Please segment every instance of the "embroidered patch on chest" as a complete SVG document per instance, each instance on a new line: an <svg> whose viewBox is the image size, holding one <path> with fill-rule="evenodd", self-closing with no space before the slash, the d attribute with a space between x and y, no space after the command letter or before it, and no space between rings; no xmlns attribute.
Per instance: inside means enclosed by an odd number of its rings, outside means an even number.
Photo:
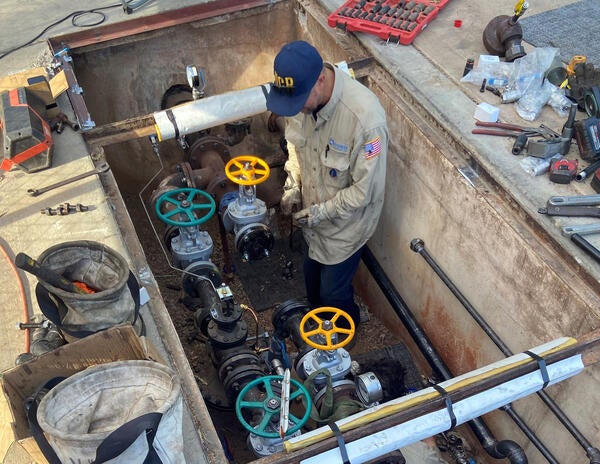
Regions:
<svg viewBox="0 0 600 464"><path fill-rule="evenodd" d="M337 151L346 153L348 150L348 146L340 143L335 142L335 141L332 137L329 141L329 146L331 146L331 148Z"/></svg>
<svg viewBox="0 0 600 464"><path fill-rule="evenodd" d="M379 137L376 138L366 143L364 147L365 153L365 158L368 159L372 158L380 154L382 149L381 145L381 141Z"/></svg>

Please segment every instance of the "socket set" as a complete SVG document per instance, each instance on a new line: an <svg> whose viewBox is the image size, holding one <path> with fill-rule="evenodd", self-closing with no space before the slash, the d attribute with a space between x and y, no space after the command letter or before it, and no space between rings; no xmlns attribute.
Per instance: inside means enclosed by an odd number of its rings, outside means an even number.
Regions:
<svg viewBox="0 0 600 464"><path fill-rule="evenodd" d="M425 0L421 1L413 0L349 0L328 16L328 25L346 31L358 31L373 34L388 42L406 45L411 44L417 35L436 17L441 9L447 4L449 0Z"/></svg>

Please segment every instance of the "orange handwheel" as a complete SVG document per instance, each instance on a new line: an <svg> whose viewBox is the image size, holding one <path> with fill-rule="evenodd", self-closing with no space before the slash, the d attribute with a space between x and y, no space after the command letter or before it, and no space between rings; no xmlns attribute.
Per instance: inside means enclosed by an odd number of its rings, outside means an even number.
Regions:
<svg viewBox="0 0 600 464"><path fill-rule="evenodd" d="M302 319L300 323L300 334L304 342L314 348L324 350L333 350L347 345L355 335L355 325L353 320L347 313L340 309L332 307L320 307L309 311ZM316 342L310 338L321 334L325 339L325 343L321 344ZM337 343L331 339L334 334L344 334L347 336ZM342 328L337 325L339 318L348 322L350 328ZM317 323L317 328L310 330L306 329L306 324L310 321ZM332 314L331 318L325 319L320 317L323 313Z"/></svg>
<svg viewBox="0 0 600 464"><path fill-rule="evenodd" d="M249 186L261 183L268 178L270 171L268 164L260 158L250 155L243 155L231 159L225 166L225 172L228 179L237 184Z"/></svg>

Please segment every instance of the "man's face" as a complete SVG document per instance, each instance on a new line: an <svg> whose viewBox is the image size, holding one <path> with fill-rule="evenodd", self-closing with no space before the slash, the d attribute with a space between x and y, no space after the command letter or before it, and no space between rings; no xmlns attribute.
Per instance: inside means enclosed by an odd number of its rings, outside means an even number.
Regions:
<svg viewBox="0 0 600 464"><path fill-rule="evenodd" d="M301 113L306 114L311 114L321 105L322 101L322 84L323 80L321 75L313 87L301 111Z"/></svg>

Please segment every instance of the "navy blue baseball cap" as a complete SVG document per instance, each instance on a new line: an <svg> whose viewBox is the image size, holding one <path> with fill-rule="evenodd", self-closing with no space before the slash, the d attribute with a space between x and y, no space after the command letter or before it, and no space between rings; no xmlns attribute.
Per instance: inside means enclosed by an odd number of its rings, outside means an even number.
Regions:
<svg viewBox="0 0 600 464"><path fill-rule="evenodd" d="M304 41L295 41L284 45L274 60L274 67L275 79L267 97L267 110L281 116L293 116L299 113L302 109L323 68L323 61L317 50L310 44Z"/></svg>

